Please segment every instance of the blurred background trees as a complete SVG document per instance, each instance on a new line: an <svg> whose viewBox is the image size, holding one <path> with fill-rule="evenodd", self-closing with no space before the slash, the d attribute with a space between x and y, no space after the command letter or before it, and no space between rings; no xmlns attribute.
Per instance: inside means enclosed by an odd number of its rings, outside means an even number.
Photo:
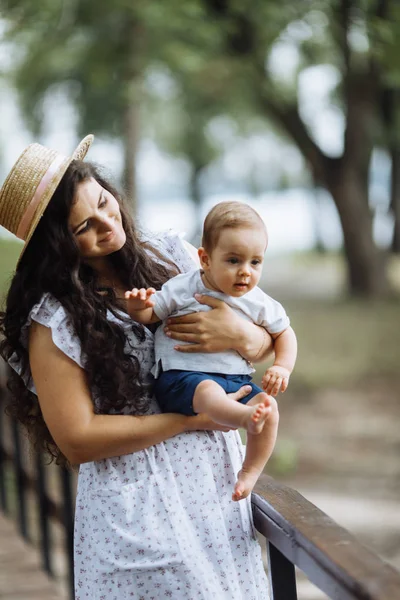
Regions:
<svg viewBox="0 0 400 600"><path fill-rule="evenodd" d="M238 137L271 129L295 146L302 156L309 184L327 190L336 205L341 224L349 287L352 293L373 297L387 292L387 250L376 246L373 235L374 208L370 196L371 162L376 148L384 149L391 162L390 207L394 225L391 251L400 252L399 114L400 60L400 8L396 0L318 0L276 1L256 0L249 6L236 0L162 0L130 2L123 0L50 1L2 0L6 36L16 50L9 76L18 93L21 109L32 132L39 135L44 121L45 99L60 88L76 110L78 132L82 135L89 131L119 140L123 145L125 186L135 208L137 192L135 169L139 140L145 135L170 154L184 158L190 172L190 194L194 203L200 207L204 193L201 175L225 150L223 141L209 133L218 118L230 124ZM322 66L331 78L330 99L342 137L341 148L328 149L318 130L318 122L307 108L307 98L313 94L312 80ZM279 54L292 57L279 65Z"/></svg>

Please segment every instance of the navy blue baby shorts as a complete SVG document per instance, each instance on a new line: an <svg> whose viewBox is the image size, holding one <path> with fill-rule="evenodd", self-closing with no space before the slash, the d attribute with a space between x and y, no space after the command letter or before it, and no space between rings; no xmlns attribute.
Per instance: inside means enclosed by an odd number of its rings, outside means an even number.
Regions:
<svg viewBox="0 0 400 600"><path fill-rule="evenodd" d="M155 380L155 386L154 391L158 404L163 412L178 413L190 416L195 415L192 403L195 390L198 384L202 381L211 379L216 382L224 389L226 393L232 393L238 391L243 385L250 385L252 390L247 396L240 400L241 403L245 404L263 390L253 383L249 375L227 375L216 373L210 373L175 370L170 370L161 373L159 377Z"/></svg>

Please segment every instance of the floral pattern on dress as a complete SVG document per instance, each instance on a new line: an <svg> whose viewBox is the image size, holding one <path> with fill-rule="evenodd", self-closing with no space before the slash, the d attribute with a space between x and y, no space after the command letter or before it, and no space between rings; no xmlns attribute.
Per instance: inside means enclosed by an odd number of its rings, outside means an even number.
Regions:
<svg viewBox="0 0 400 600"><path fill-rule="evenodd" d="M252 520L250 497L237 503L231 500L232 489L243 460L243 448L238 432L199 432L183 433L154 446L128 455L86 463L80 466L75 517L75 580L76 600L166 600L269 600L268 585ZM51 328L54 343L68 356L81 366L83 361L79 342L61 305L47 294L33 309L27 327L33 319ZM153 242L184 271L194 267L179 235L166 234ZM121 322L125 328L130 351L140 358L142 371L149 372L154 360L152 335L149 331L144 342L138 342L128 323ZM152 412L160 412L154 400Z"/></svg>

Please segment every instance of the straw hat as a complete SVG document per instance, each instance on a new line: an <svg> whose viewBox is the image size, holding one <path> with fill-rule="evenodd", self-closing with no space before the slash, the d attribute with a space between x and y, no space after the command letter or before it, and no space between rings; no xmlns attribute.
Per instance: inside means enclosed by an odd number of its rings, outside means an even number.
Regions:
<svg viewBox="0 0 400 600"><path fill-rule="evenodd" d="M68 167L73 160L83 160L87 153L94 139L93 135L87 135L69 158L55 151L36 143L29 145L23 152L8 175L0 191L0 224L12 233L25 242L20 258L25 250L43 214Z"/></svg>

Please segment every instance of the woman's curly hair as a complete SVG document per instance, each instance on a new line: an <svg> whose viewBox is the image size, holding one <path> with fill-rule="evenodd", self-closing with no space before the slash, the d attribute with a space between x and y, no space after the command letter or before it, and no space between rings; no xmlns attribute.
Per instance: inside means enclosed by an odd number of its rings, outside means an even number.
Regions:
<svg viewBox="0 0 400 600"><path fill-rule="evenodd" d="M92 178L116 198L120 207L126 240L123 248L109 256L117 276L127 289L153 286L158 290L165 281L180 271L147 242L141 241L123 198L92 163L73 160L55 192L22 257L8 292L5 311L0 313L0 354L7 361L14 353L22 366L21 377L12 371L8 383L11 396L6 412L24 425L35 448L45 450L51 459L63 465L67 462L51 435L44 421L37 396L28 389L23 381L30 376L28 349L21 342L21 333L33 306L40 301L44 293L49 293L63 305L81 343L82 355L86 357L84 367L89 387L96 398L95 410L99 413L122 412L129 397L129 413L144 414L149 406L148 385L142 375L139 360L126 352L126 335L122 323L107 319L107 309L114 314L121 306L112 289L101 290L97 272L82 261L73 235L68 225L70 210L76 200L77 185ZM145 337L144 327L128 319L139 341L143 341Z"/></svg>

